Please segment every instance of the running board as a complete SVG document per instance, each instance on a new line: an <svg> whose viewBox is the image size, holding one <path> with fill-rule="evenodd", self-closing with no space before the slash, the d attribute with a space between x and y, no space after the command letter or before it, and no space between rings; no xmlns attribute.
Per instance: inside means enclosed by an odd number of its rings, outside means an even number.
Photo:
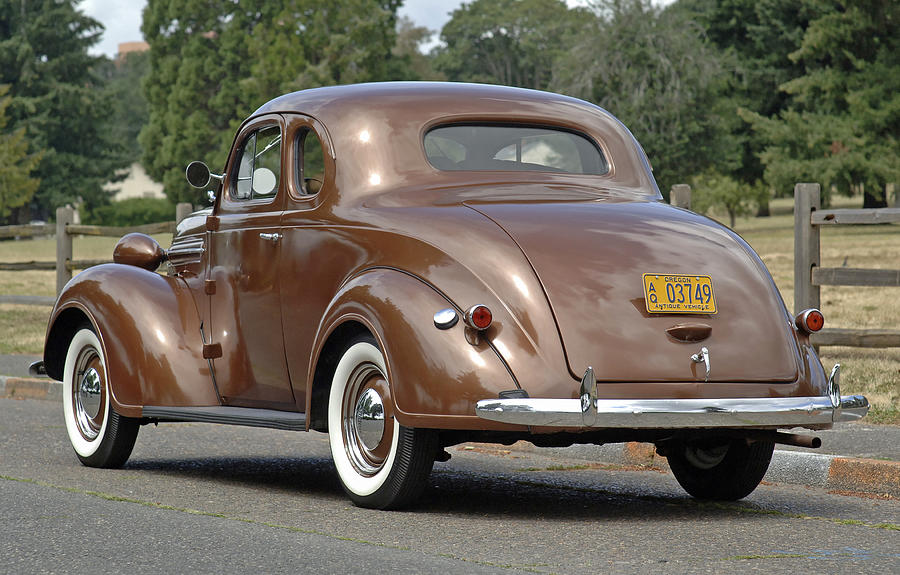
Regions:
<svg viewBox="0 0 900 575"><path fill-rule="evenodd" d="M302 413L264 409L223 406L193 407L177 407L143 406L142 411L142 417L160 422L194 422L211 423L270 428L294 431L306 431L306 415Z"/></svg>

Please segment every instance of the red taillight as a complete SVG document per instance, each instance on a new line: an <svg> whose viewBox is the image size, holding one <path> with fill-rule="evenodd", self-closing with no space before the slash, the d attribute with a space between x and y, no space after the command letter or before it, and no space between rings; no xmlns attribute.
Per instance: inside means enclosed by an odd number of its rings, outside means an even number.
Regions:
<svg viewBox="0 0 900 575"><path fill-rule="evenodd" d="M812 333L820 331L824 326L824 315L817 309L812 308L800 312L795 318L795 324L797 328L806 333Z"/></svg>
<svg viewBox="0 0 900 575"><path fill-rule="evenodd" d="M484 305L476 305L469 308L465 315L465 323L471 328L479 330L484 330L491 326L492 320L492 313L488 307Z"/></svg>

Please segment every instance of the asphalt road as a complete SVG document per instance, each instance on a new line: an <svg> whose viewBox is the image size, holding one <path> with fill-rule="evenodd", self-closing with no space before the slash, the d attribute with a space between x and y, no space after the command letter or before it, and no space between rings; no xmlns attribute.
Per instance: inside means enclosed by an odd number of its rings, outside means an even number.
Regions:
<svg viewBox="0 0 900 575"><path fill-rule="evenodd" d="M340 491L324 435L196 424L173 424L142 428L132 459L121 471L82 468L67 442L58 403L0 398L0 573L57 573L83 571L146 573L193 571L199 573L470 573L493 572L581 573L693 573L747 571L767 572L900 573L900 502L850 496L812 488L771 484L762 486L747 499L733 504L702 503L688 498L669 474L613 467L583 468L583 463L474 445L451 448L452 460L437 464L424 498L414 511L382 512L354 508Z"/></svg>

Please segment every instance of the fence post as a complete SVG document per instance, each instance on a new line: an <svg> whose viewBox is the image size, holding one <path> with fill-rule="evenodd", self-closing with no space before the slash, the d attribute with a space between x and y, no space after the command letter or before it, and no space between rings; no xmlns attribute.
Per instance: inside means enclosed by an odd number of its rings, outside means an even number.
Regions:
<svg viewBox="0 0 900 575"><path fill-rule="evenodd" d="M887 183L885 186L885 200L887 205L893 205L893 207L900 207L900 195L896 191L896 187L894 183Z"/></svg>
<svg viewBox="0 0 900 575"><path fill-rule="evenodd" d="M811 269L820 265L820 239L818 227L811 224L811 213L821 207L820 185L816 183L799 183L795 185L794 196L794 229L795 233L794 258L794 313L810 308L820 308L820 287L811 285Z"/></svg>
<svg viewBox="0 0 900 575"><path fill-rule="evenodd" d="M66 226L74 221L74 208L67 206L57 208L56 213L56 241L57 245L56 254L56 293L59 294L65 285L72 278L72 273L67 264L73 260L73 244L72 237L68 232Z"/></svg>
<svg viewBox="0 0 900 575"><path fill-rule="evenodd" d="M676 184L671 187L670 194L670 204L680 208L691 210L691 187L686 184Z"/></svg>
<svg viewBox="0 0 900 575"><path fill-rule="evenodd" d="M175 221L176 225L179 223L193 212L193 207L191 203L182 202L176 205L176 212Z"/></svg>

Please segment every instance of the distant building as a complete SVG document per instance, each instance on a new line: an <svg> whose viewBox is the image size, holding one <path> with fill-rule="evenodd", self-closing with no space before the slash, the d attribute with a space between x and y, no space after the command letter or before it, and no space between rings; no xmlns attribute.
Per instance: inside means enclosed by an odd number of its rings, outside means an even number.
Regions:
<svg viewBox="0 0 900 575"><path fill-rule="evenodd" d="M124 42L118 44L117 57L116 59L119 60L129 53L136 52L142 52L147 51L151 48L148 43L143 41L135 41L133 42Z"/></svg>
<svg viewBox="0 0 900 575"><path fill-rule="evenodd" d="M165 198L162 185L151 180L143 168L139 163L134 163L128 170L128 174L125 179L119 182L104 184L104 189L114 191L113 201L119 201L124 199L145 197L150 198Z"/></svg>

